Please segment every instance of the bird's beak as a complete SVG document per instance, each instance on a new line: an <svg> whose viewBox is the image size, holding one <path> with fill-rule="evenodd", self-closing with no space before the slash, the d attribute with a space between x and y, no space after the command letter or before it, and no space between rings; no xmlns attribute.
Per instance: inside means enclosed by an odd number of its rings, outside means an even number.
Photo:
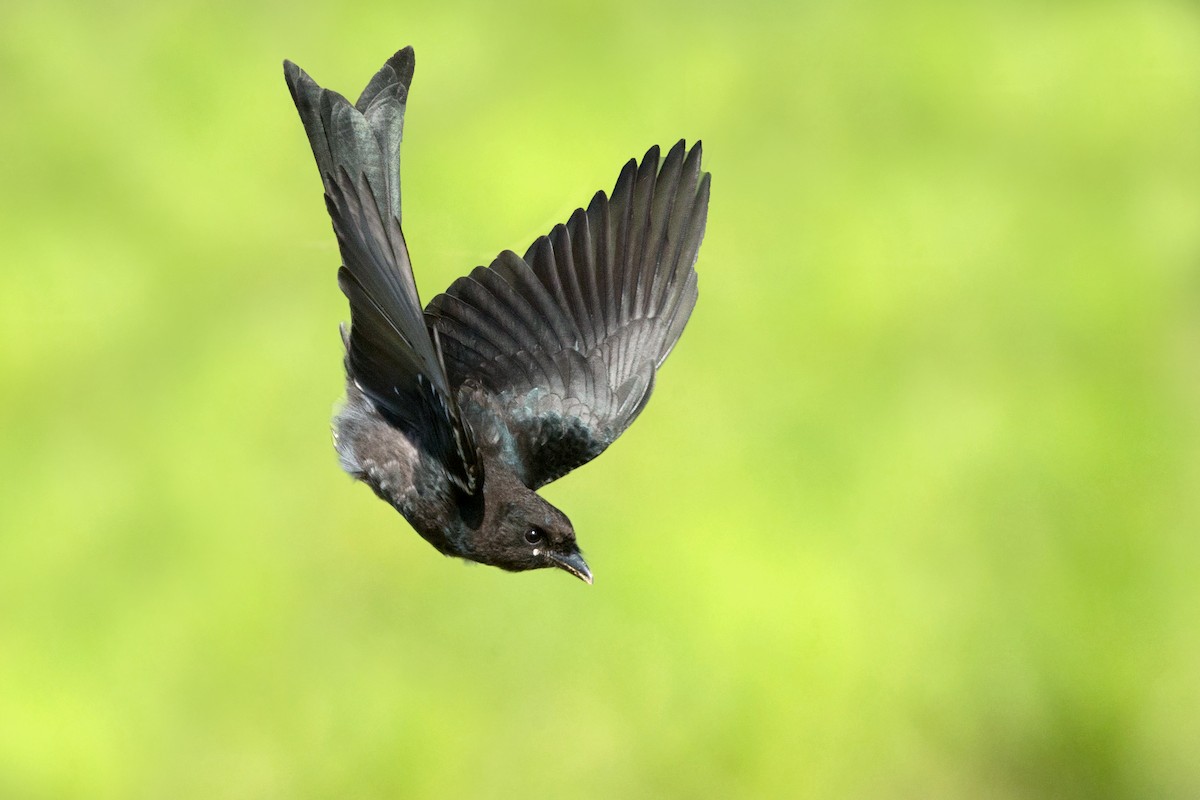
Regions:
<svg viewBox="0 0 1200 800"><path fill-rule="evenodd" d="M588 584L593 584L593 578L589 568L580 553L577 552L568 554L548 553L549 557L554 561L557 566L574 575Z"/></svg>

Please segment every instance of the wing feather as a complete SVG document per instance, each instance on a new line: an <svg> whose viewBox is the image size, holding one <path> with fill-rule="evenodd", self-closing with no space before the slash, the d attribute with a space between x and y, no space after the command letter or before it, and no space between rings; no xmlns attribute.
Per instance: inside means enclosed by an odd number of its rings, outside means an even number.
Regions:
<svg viewBox="0 0 1200 800"><path fill-rule="evenodd" d="M645 406L655 382L655 374L681 334L697 299L697 283L694 265L703 236L711 181L700 169L702 150L698 142L688 151L681 140L662 159L657 145L639 162L630 159L621 170L610 196L598 191L588 205L530 245L523 258L506 250L487 268L479 267L433 299L425 311L427 324L437 331L443 344L447 374L472 425L503 425L515 444L506 452L515 472L534 489L597 456L628 427Z"/></svg>

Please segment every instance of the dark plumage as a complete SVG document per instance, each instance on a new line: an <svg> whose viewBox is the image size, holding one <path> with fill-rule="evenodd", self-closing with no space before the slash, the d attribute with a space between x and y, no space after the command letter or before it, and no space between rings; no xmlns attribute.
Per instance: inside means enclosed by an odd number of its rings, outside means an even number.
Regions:
<svg viewBox="0 0 1200 800"><path fill-rule="evenodd" d="M688 151L680 140L662 160L657 146L623 168L610 197L599 191L587 206L532 244L523 257L509 251L457 281L422 311L400 222L399 150L415 55L410 47L398 51L371 80L356 104L318 85L292 62L285 62L285 76L315 155L343 262L337 281L350 302L351 326L343 331L348 400L335 419L335 444L344 469L394 507L440 552L514 571L557 566L591 583L569 519L533 491L597 456L631 424L647 403L659 368L678 339L698 297L694 265L705 227L711 177L700 170L701 144Z"/></svg>

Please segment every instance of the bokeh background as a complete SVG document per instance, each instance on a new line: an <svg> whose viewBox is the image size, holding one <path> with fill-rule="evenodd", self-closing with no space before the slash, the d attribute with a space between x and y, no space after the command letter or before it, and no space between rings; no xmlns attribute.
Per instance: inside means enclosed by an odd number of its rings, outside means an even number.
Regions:
<svg viewBox="0 0 1200 800"><path fill-rule="evenodd" d="M1188 2L557 2L38 2L0 7L0 276L0 798L769 797L854 798L1197 798L1200 789L1200 11ZM697 311L644 416L608 454L545 491L572 516L598 579L590 588L561 573L511 575L442 558L336 465L327 422L341 387L337 256L310 153L283 81L280 60L291 57L324 84L354 96L389 54L411 42L418 60L403 151L406 231L425 299L503 248L522 249L653 144L702 138L714 188Z"/></svg>

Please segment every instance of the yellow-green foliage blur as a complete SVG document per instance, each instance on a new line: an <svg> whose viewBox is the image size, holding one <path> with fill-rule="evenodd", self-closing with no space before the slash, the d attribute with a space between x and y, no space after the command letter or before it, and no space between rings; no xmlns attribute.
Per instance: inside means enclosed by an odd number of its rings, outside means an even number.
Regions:
<svg viewBox="0 0 1200 800"><path fill-rule="evenodd" d="M1200 785L1200 10L1181 2L530 2L43 2L0 9L0 798L48 798L1197 798ZM342 390L336 250L311 154L281 75L285 57L352 97L391 53L408 43L418 55L403 148L404 225L424 299L506 247L521 251L653 144L701 138L714 183L697 310L644 415L608 453L545 491L572 518L597 578L592 588L558 571L513 575L440 557L398 515L338 470L328 420Z"/></svg>

